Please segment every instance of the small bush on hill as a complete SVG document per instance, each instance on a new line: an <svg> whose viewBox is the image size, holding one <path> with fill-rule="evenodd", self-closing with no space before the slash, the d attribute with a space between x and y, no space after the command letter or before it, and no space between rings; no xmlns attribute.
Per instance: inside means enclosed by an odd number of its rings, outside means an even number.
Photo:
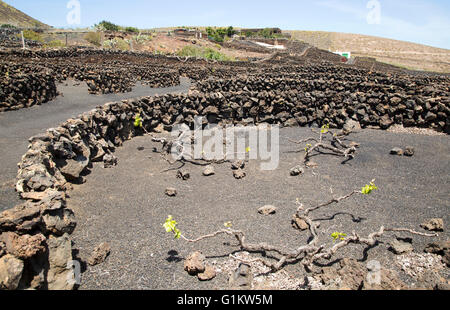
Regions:
<svg viewBox="0 0 450 310"><path fill-rule="evenodd" d="M44 48L51 48L64 47L65 45L65 43L63 41L59 40L53 40L49 42L44 45Z"/></svg>
<svg viewBox="0 0 450 310"><path fill-rule="evenodd" d="M178 52L178 56L187 57L191 57L202 58L210 60L223 61L234 61L234 59L218 51L211 48L207 48L205 49L197 47L191 46L185 46L182 50Z"/></svg>
<svg viewBox="0 0 450 310"><path fill-rule="evenodd" d="M90 43L98 47L102 46L101 45L101 33L97 32L88 32L84 37L85 40Z"/></svg>
<svg viewBox="0 0 450 310"><path fill-rule="evenodd" d="M34 31L30 30L24 30L23 33L25 39L32 40L34 41L43 43L44 42L44 38L43 40L42 35ZM19 35L20 37L20 34Z"/></svg>
<svg viewBox="0 0 450 310"><path fill-rule="evenodd" d="M96 28L101 31L120 31L120 26L119 26L108 21L103 21L96 25L95 24L95 28Z"/></svg>
<svg viewBox="0 0 450 310"><path fill-rule="evenodd" d="M132 27L125 27L124 31L126 32L133 33L138 33L140 32L138 28Z"/></svg>

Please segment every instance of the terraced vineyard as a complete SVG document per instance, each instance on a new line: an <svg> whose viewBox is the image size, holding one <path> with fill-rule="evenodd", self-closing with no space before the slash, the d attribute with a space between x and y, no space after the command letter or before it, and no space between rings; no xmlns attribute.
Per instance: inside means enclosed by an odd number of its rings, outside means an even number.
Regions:
<svg viewBox="0 0 450 310"><path fill-rule="evenodd" d="M117 165L115 150L134 137L170 131L178 124L185 124L190 128L194 127L195 117L203 116L207 124L233 125L248 125L269 124L284 127L322 127L322 131L348 129L350 123L357 127L386 130L395 125L420 128L446 134L450 134L450 79L448 75L414 72L388 66L359 64L341 64L339 56L313 48L306 50L298 46L298 53L277 53L266 59L253 62L211 62L195 59L159 56L143 53L108 51L89 49L65 49L53 51L28 51L14 50L1 52L0 73L3 77L0 87L0 111L2 116L8 117L8 111L25 109L34 105L51 104L58 95L58 85L69 80L85 83L90 94L128 92L139 83L154 88L180 85L180 77L188 77L193 85L187 94L169 94L108 103L65 122L31 138L29 148L19 164L15 189L25 202L0 214L0 257L7 257L18 266L6 281L0 277L1 286L11 289L24 288L45 289L73 289L75 284L66 280L74 271L64 267L72 258L71 236L77 227L76 216L67 202L67 194L75 185L84 183L87 171L94 163L103 162L106 168ZM305 262L305 267L310 266L315 259L332 257L334 248L325 253L323 247L316 246L316 229L312 219L306 214L301 216L314 238L305 249L293 255L280 250L274 250L283 256L275 265L279 269L287 262L293 262L303 254L312 262ZM353 242L373 246L384 233L384 229L365 240L354 234L343 246ZM345 145L335 134L333 144ZM242 242L241 249L254 249Z"/></svg>

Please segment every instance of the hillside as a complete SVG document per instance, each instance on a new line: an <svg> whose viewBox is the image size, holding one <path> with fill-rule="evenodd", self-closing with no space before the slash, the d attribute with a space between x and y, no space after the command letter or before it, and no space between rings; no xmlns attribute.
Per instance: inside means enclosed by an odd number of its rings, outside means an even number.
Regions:
<svg viewBox="0 0 450 310"><path fill-rule="evenodd" d="M4 2L0 0L0 24L8 24L23 28L40 28L47 29L52 27L43 23L37 20L18 10Z"/></svg>
<svg viewBox="0 0 450 310"><path fill-rule="evenodd" d="M450 50L444 49L413 43L389 39L370 36L354 34L313 31L284 31L291 34L293 39L300 40L322 49L333 51L352 51L352 56L375 57L378 61L403 67L410 69L450 73Z"/></svg>

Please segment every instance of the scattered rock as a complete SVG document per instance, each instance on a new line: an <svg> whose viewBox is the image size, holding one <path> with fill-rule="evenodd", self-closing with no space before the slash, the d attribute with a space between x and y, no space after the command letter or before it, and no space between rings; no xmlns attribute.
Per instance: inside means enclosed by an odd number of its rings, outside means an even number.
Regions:
<svg viewBox="0 0 450 310"><path fill-rule="evenodd" d="M306 167L309 168L317 168L319 166L316 162L310 161L306 163Z"/></svg>
<svg viewBox="0 0 450 310"><path fill-rule="evenodd" d="M426 230L431 231L444 231L444 223L442 218L433 218L435 219L431 219L421 224L420 227Z"/></svg>
<svg viewBox="0 0 450 310"><path fill-rule="evenodd" d="M103 156L104 168L111 168L117 165L118 163L118 158L112 154L106 154Z"/></svg>
<svg viewBox="0 0 450 310"><path fill-rule="evenodd" d="M292 226L296 229L300 229L298 230L304 231L309 229L309 224L298 216L299 215L295 214L292 221Z"/></svg>
<svg viewBox="0 0 450 310"><path fill-rule="evenodd" d="M410 157L414 156L415 152L415 149L412 147L406 147L404 152L404 156Z"/></svg>
<svg viewBox="0 0 450 310"><path fill-rule="evenodd" d="M190 179L190 173L186 171L182 170L178 170L177 174L177 178L184 180L185 180L185 181Z"/></svg>
<svg viewBox="0 0 450 310"><path fill-rule="evenodd" d="M244 160L241 160L233 162L231 167L232 169L233 170L237 170L246 168L245 167L245 162Z"/></svg>
<svg viewBox="0 0 450 310"><path fill-rule="evenodd" d="M165 194L170 197L174 197L177 196L177 190L174 188L168 188L165 190Z"/></svg>
<svg viewBox="0 0 450 310"><path fill-rule="evenodd" d="M259 209L258 210L259 213L263 215L271 215L276 213L277 209L275 206L271 205L267 205L265 206L264 206Z"/></svg>
<svg viewBox="0 0 450 310"><path fill-rule="evenodd" d="M211 165L210 165L206 167L203 173L204 176L211 176L215 174L215 170L213 166Z"/></svg>
<svg viewBox="0 0 450 310"><path fill-rule="evenodd" d="M244 170L240 169L233 171L233 175L235 179L242 179L246 177L246 172Z"/></svg>
<svg viewBox="0 0 450 310"><path fill-rule="evenodd" d="M215 278L217 274L215 268L209 265L207 265L204 272L202 273L198 273L197 276L200 281L209 281Z"/></svg>
<svg viewBox="0 0 450 310"><path fill-rule="evenodd" d="M8 254L0 258L0 289L13 290L17 289L21 280L24 268L24 264L22 260L18 259L11 255Z"/></svg>
<svg viewBox="0 0 450 310"><path fill-rule="evenodd" d="M404 153L404 152L401 148L395 147L397 148L393 148L390 152L391 156L392 155L402 156Z"/></svg>
<svg viewBox="0 0 450 310"><path fill-rule="evenodd" d="M395 254L399 255L407 253L413 252L414 249L411 243L409 243L397 240L395 240L390 243L390 248Z"/></svg>
<svg viewBox="0 0 450 310"><path fill-rule="evenodd" d="M430 253L434 254L441 255L441 256L445 254L445 252L450 250L450 240L449 240L445 242L435 242L431 243L426 246L425 251L426 253Z"/></svg>
<svg viewBox="0 0 450 310"><path fill-rule="evenodd" d="M443 242L437 242L428 244L425 249L425 252L442 256L442 259L444 263L448 266L450 266L450 239L449 241Z"/></svg>
<svg viewBox="0 0 450 310"><path fill-rule="evenodd" d="M206 269L205 262L205 257L201 252L197 251L192 253L191 253L185 261L184 266L184 270L186 271L191 275L196 275L200 273L204 273Z"/></svg>
<svg viewBox="0 0 450 310"><path fill-rule="evenodd" d="M234 289L240 289L247 290L252 288L253 276L253 275L251 271L251 267L248 265L241 263L234 273L230 276L229 281L229 286Z"/></svg>
<svg viewBox="0 0 450 310"><path fill-rule="evenodd" d="M297 166L293 168L290 171L290 175L293 176L298 176L304 173L304 169L300 166Z"/></svg>
<svg viewBox="0 0 450 310"><path fill-rule="evenodd" d="M136 149L139 151L144 151L145 149L146 148L141 146Z"/></svg>
<svg viewBox="0 0 450 310"><path fill-rule="evenodd" d="M91 254L88 260L88 265L93 266L103 263L109 255L111 251L111 248L109 244L105 242L104 242L97 246Z"/></svg>

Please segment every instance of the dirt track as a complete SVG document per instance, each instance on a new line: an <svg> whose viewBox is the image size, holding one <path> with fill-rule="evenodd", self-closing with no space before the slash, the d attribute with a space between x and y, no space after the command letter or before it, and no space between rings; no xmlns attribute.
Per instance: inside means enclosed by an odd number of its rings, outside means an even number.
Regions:
<svg viewBox="0 0 450 310"><path fill-rule="evenodd" d="M211 282L200 282L183 271L183 260L193 250L203 250L209 263L224 263L237 248L234 240L219 238L193 245L173 240L172 235L165 233L162 224L169 214L175 217L182 232L188 237L196 237L222 229L224 222L232 221L233 228L244 230L250 242L262 242L291 248L307 241L308 234L298 232L291 227L291 218L296 209L296 197L307 205L329 200L332 190L335 195L342 195L360 188L374 178L380 189L368 197L359 197L313 214L321 223L320 244L332 245L331 233L337 231L351 233L352 229L364 236L378 230L380 226L409 228L421 231L419 225L426 219L440 217L449 223L450 173L450 145L448 136L426 136L392 133L375 130L366 130L350 137L361 144L357 157L346 165L341 165L342 159L327 155L322 155L312 158L320 167L299 177L289 177L289 169L298 164L302 154L293 152L298 147L288 142L288 138L299 139L308 137L312 133L306 128L281 129L280 147L281 159L279 167L276 171L261 172L258 161L250 162L245 169L248 176L240 181L234 179L229 164L216 165L216 175L207 178L202 175L203 168L190 165L183 167L191 173L190 181L182 181L176 178L176 171L160 173L169 166L158 154L152 152L153 147L160 147L148 137L134 138L117 151L119 165L112 169L106 169L96 164L84 185L75 186L67 205L75 211L78 225L73 237L78 258L85 260L96 245L105 241L111 243L112 253L104 264L84 270L81 289L227 289L227 270ZM360 246L350 246L337 256L353 257L365 263L373 259L379 260L383 267L399 269L395 264L395 255L387 249L387 245L395 236L389 235L376 247L366 251ZM413 246L420 254L427 243L438 240L447 240L450 235L447 231L438 238L413 237ZM411 158L388 155L393 147L410 146L416 147L416 155ZM276 215L265 217L258 214L256 210L267 203L279 207ZM304 276L303 268L294 265L285 268L291 276L300 278ZM164 195L166 187L176 187L179 195L173 199ZM409 278L403 275L403 280L409 282ZM144 147L144 151L138 151L137 147Z"/></svg>

